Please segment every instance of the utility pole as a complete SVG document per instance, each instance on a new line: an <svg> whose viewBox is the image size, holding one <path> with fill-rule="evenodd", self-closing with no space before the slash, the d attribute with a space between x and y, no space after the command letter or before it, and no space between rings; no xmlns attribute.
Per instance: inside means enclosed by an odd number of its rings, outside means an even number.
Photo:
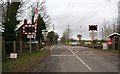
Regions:
<svg viewBox="0 0 120 74"><path fill-rule="evenodd" d="M54 42L54 23L53 25L53 44Z"/></svg>
<svg viewBox="0 0 120 74"><path fill-rule="evenodd" d="M81 44L82 33L81 26L80 24L80 34L79 43Z"/></svg>
<svg viewBox="0 0 120 74"><path fill-rule="evenodd" d="M91 35L92 43L92 48L94 48L94 43L95 35L93 29L92 32L92 37Z"/></svg>
<svg viewBox="0 0 120 74"><path fill-rule="evenodd" d="M69 29L69 24L68 27L68 44L69 42L70 31L69 33L70 30Z"/></svg>
<svg viewBox="0 0 120 74"><path fill-rule="evenodd" d="M102 41L103 39L103 27L102 29Z"/></svg>

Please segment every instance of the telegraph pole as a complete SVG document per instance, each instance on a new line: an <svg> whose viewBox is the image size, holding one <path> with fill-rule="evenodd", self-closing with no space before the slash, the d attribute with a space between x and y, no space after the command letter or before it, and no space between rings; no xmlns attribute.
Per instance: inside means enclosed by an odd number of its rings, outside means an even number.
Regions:
<svg viewBox="0 0 120 74"><path fill-rule="evenodd" d="M80 26L80 37L79 42L81 42L82 35L81 24Z"/></svg>
<svg viewBox="0 0 120 74"><path fill-rule="evenodd" d="M68 27L68 44L69 42L70 31L69 33L70 30L69 29L69 24Z"/></svg>
<svg viewBox="0 0 120 74"><path fill-rule="evenodd" d="M102 41L103 39L103 27L102 29Z"/></svg>
<svg viewBox="0 0 120 74"><path fill-rule="evenodd" d="M53 25L53 44L54 42L54 23Z"/></svg>
<svg viewBox="0 0 120 74"><path fill-rule="evenodd" d="M91 35L92 43L92 48L94 48L94 43L95 35L93 29L92 32L92 37Z"/></svg>

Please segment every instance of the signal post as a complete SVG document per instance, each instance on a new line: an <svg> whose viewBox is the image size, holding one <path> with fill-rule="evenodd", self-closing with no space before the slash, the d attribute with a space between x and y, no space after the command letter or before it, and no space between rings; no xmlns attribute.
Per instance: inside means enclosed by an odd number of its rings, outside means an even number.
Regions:
<svg viewBox="0 0 120 74"><path fill-rule="evenodd" d="M94 44L95 36L97 36L97 32L96 34L95 31L98 31L97 26L98 25L89 25L89 31L92 31L90 34L92 42L92 48L94 48Z"/></svg>

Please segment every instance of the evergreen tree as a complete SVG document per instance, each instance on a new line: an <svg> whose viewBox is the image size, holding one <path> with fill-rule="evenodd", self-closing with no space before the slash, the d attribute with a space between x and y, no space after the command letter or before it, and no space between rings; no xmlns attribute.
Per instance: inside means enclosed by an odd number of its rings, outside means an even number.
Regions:
<svg viewBox="0 0 120 74"><path fill-rule="evenodd" d="M47 28L46 27L44 20L43 21L43 17L42 19L40 15L39 14L38 18L37 31L36 38L38 41L43 40L44 40L42 33L42 30Z"/></svg>
<svg viewBox="0 0 120 74"><path fill-rule="evenodd" d="M7 10L5 14L6 14L4 17L4 19L2 23L4 26L4 32L2 34L4 41L7 41L5 42L10 41L14 41L16 39L16 35L15 28L16 30L16 25L19 24L19 20L18 22L17 19L16 15L17 15L20 4L20 2L15 2L9 3L8 1L7 6ZM5 51L7 52L5 52L8 56L10 52L13 52L13 43L6 43L5 46Z"/></svg>
<svg viewBox="0 0 120 74"><path fill-rule="evenodd" d="M16 32L15 34L16 25L19 24L19 20L18 22L16 16L17 15L20 4L20 2L14 2L10 3L12 4L8 3L6 15L3 23L4 27L3 37L5 41L11 41L15 40Z"/></svg>

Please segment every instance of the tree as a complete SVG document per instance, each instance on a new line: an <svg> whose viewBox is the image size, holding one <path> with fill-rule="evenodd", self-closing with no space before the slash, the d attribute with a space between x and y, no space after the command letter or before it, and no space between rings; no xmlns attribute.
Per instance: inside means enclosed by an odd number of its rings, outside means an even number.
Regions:
<svg viewBox="0 0 120 74"><path fill-rule="evenodd" d="M106 21L105 19L102 27L102 38L103 40L107 40L108 39L108 35L112 34L113 32L117 32L117 20L114 18L110 24L110 21Z"/></svg>
<svg viewBox="0 0 120 74"><path fill-rule="evenodd" d="M47 41L53 43L53 39L54 33L53 31L49 32L48 31L47 40Z"/></svg>
<svg viewBox="0 0 120 74"><path fill-rule="evenodd" d="M41 17L39 13L38 19L37 30L36 38L39 42L40 40L44 41L43 35L42 34L42 30L47 28L46 27L46 26L44 21Z"/></svg>
<svg viewBox="0 0 120 74"><path fill-rule="evenodd" d="M118 13L117 26L117 31L120 35L120 0L118 3Z"/></svg>
<svg viewBox="0 0 120 74"><path fill-rule="evenodd" d="M12 3L8 2L7 2L6 6L3 7L4 15L3 13L2 16L2 27L4 28L2 34L3 40L6 41L12 41L16 40L16 31L15 33L16 28L20 21L17 20L17 16L19 8L21 4L20 2L10 2ZM7 44L9 43L5 44L5 51L7 52L4 52L8 54L13 51L13 47L12 49L13 45L12 43ZM5 11L4 9L5 7L6 9Z"/></svg>
<svg viewBox="0 0 120 74"><path fill-rule="evenodd" d="M51 43L56 43L57 45L57 41L59 37L57 33L55 33L52 31L50 32L48 32L47 39L48 42Z"/></svg>
<svg viewBox="0 0 120 74"><path fill-rule="evenodd" d="M69 41L69 40L72 36L71 32L71 28L70 30L69 27L66 29L65 30L62 37L66 39L66 41L70 42Z"/></svg>
<svg viewBox="0 0 120 74"><path fill-rule="evenodd" d="M6 14L4 18L4 21L1 23L4 25L4 29L3 36L5 41L11 41L15 40L16 36L15 29L16 29L16 25L19 24L20 21L17 20L16 15L17 15L20 4L20 2L14 2L10 3L8 2L7 6L7 10ZM11 16L11 14L12 14L12 15Z"/></svg>
<svg viewBox="0 0 120 74"><path fill-rule="evenodd" d="M67 42L67 40L63 35L61 38L61 42L63 43Z"/></svg>
<svg viewBox="0 0 120 74"><path fill-rule="evenodd" d="M59 35L56 33L54 33L54 41L56 45L57 43L57 39L58 41Z"/></svg>
<svg viewBox="0 0 120 74"><path fill-rule="evenodd" d="M120 22L117 26L117 31L120 35Z"/></svg>
<svg viewBox="0 0 120 74"><path fill-rule="evenodd" d="M35 24L34 18L36 18L36 8L38 8L38 18L37 31L36 38L39 42L43 41L44 41L43 35L42 32L43 29L47 29L49 26L48 25L50 24L46 23L50 21L50 20L46 22L46 19L50 18L45 16L49 16L46 14L46 6L44 5L45 3L43 0L42 3L37 3L39 2L33 3L32 2L29 8L30 14L29 16L31 19L32 24ZM41 40L42 41L40 41L40 40Z"/></svg>

